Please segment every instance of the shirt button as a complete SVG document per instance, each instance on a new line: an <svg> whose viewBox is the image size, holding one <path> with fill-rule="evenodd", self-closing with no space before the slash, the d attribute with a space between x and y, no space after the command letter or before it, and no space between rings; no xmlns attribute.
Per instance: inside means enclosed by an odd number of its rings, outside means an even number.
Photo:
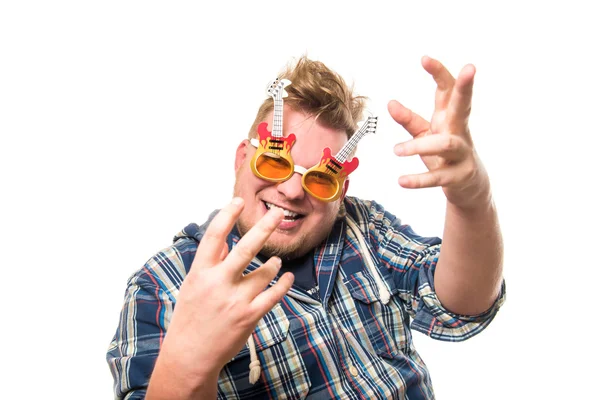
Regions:
<svg viewBox="0 0 600 400"><path fill-rule="evenodd" d="M355 366L351 366L349 369L349 371L351 374L351 375L355 377L358 376L358 370Z"/></svg>

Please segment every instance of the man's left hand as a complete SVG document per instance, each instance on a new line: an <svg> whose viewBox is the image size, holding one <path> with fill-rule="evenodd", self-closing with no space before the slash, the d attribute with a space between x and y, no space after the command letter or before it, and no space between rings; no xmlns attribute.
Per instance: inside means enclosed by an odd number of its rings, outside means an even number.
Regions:
<svg viewBox="0 0 600 400"><path fill-rule="evenodd" d="M394 100L387 105L390 115L412 135L413 139L395 146L394 151L398 156L419 155L430 172L401 176L398 181L401 186L407 188L420 188L441 186L449 202L460 208L469 209L491 199L491 193L488 175L475 150L469 129L468 122L471 109L471 102L475 71L475 67L470 64L463 67L456 80L438 60L423 56L422 63L425 70L432 75L437 84L434 112L430 123L426 120Z"/></svg>

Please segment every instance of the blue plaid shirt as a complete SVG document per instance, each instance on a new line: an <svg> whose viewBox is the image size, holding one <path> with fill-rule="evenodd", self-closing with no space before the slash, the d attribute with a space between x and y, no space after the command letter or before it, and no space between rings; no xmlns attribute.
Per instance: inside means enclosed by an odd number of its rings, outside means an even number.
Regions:
<svg viewBox="0 0 600 400"><path fill-rule="evenodd" d="M338 220L324 243L314 250L314 260L319 289L319 301L295 286L258 324L252 335L263 371L255 385L249 382L249 350L246 345L219 373L218 398L321 399L433 399L434 395L428 370L413 346L411 328L434 338L449 341L461 341L479 333L490 323L504 300L504 284L497 302L486 312L476 316L457 315L443 308L433 289L433 277L440 249L440 238L422 238L376 203L347 197L344 201L347 216ZM179 289L191 266L197 247L214 213L203 226L191 224L175 237L174 244L157 254L129 279L118 328L108 350L107 359L115 381L115 396L120 399L142 399L174 309ZM358 226L368 248L366 254L353 230L348 227L348 218ZM383 304L377 278L392 295L390 301ZM373 276L373 270L366 267L366 257L371 257L380 276ZM230 249L240 238L233 232L227 237ZM260 261L255 258L245 271L249 272L259 267Z"/></svg>

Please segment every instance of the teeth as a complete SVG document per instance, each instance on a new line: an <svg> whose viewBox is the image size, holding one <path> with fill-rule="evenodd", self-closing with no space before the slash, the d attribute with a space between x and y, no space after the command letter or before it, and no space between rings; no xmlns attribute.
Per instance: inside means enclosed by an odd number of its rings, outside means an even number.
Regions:
<svg viewBox="0 0 600 400"><path fill-rule="evenodd" d="M265 202L266 205L268 209L271 209L273 207L277 208L281 208L284 212L284 216L287 217L293 218L297 216L299 214L289 210L279 207L271 203Z"/></svg>

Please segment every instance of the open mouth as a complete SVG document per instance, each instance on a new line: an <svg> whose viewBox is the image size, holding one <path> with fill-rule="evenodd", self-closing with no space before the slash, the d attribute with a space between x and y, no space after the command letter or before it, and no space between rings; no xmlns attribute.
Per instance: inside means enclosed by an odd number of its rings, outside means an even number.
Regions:
<svg viewBox="0 0 600 400"><path fill-rule="evenodd" d="M281 208L284 212L284 221L287 222L293 222L298 220L304 217L305 215L297 213L267 202L263 201L267 210L271 209L273 207Z"/></svg>

